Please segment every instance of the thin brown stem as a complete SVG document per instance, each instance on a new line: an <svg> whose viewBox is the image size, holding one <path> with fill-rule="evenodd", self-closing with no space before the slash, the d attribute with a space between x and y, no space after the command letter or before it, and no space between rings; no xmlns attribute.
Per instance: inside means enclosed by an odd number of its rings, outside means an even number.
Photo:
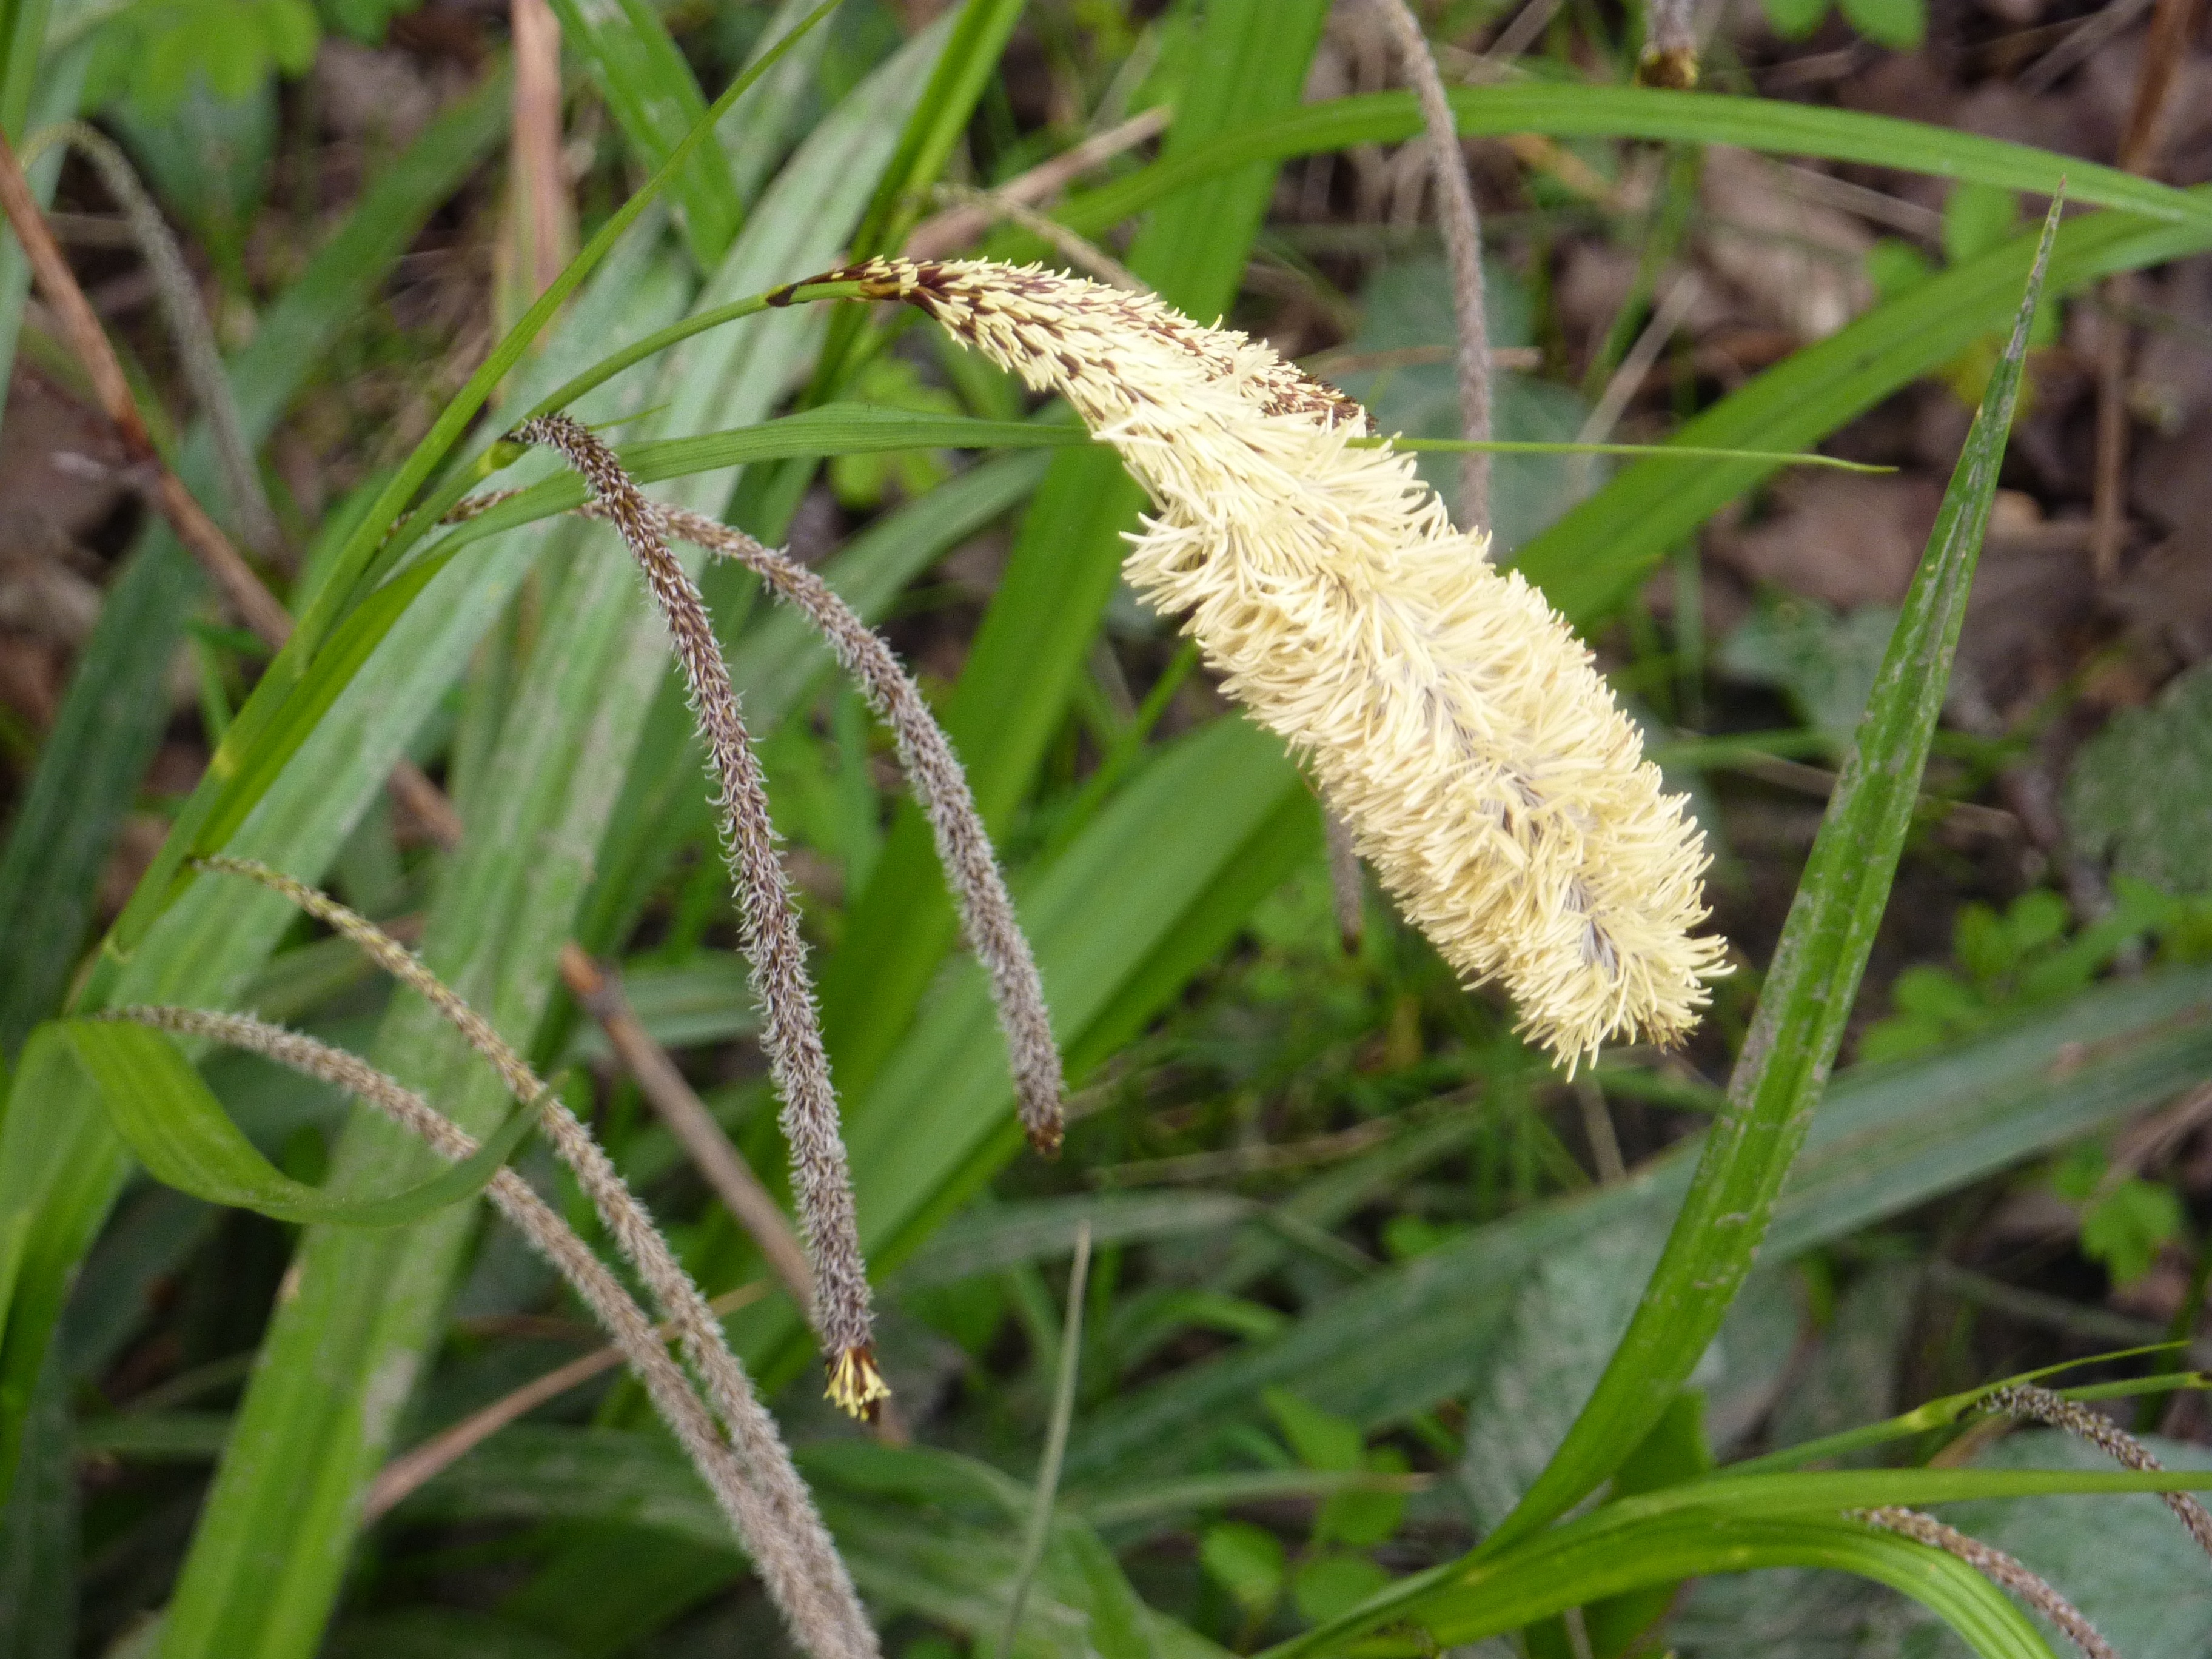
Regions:
<svg viewBox="0 0 2212 1659"><path fill-rule="evenodd" d="M362 1502L363 1523L374 1522L494 1435L541 1407L628 1360L629 1355L620 1342L596 1349L544 1373L385 1463ZM710 1304L718 1315L727 1315L761 1298L768 1286L757 1280L714 1297ZM666 1324L653 1328L654 1338L664 1343L676 1333Z"/></svg>
<svg viewBox="0 0 2212 1659"><path fill-rule="evenodd" d="M152 477L149 498L251 629L267 642L280 647L291 632L291 618L162 459L153 442L123 371L94 313L52 234L11 144L0 134L0 205L21 244L40 291L53 307L71 349L85 369L104 412L117 430L134 470Z"/></svg>
<svg viewBox="0 0 2212 1659"><path fill-rule="evenodd" d="M2015 1559L1918 1511L1895 1506L1855 1511L1856 1517L1879 1528L1902 1535L1956 1557L1996 1585L2017 1594L2063 1632L2088 1659L2119 1659L2116 1651L2073 1605L2054 1587Z"/></svg>
<svg viewBox="0 0 2212 1659"><path fill-rule="evenodd" d="M1491 360L1485 305L1480 228L1455 123L1442 78L1419 20L1406 0L1376 0L1389 24L1424 115L1437 183L1439 221L1452 272L1454 304L1460 338L1458 364L1463 438L1485 441L1492 436ZM1471 451L1462 457L1461 511L1465 527L1486 529L1491 525L1489 455Z"/></svg>
<svg viewBox="0 0 2212 1659"><path fill-rule="evenodd" d="M738 1400L723 1401L726 1441L644 1313L591 1249L514 1170L503 1170L487 1188L494 1203L562 1275L611 1334L714 1493L799 1640L818 1659L875 1659L879 1647L848 1573L770 1416L745 1385ZM126 1006L105 1016L238 1047L343 1089L424 1139L443 1157L457 1161L473 1154L478 1143L414 1092L349 1053L249 1017L181 1008Z"/></svg>
<svg viewBox="0 0 2212 1659"><path fill-rule="evenodd" d="M246 542L266 558L283 552L281 535L257 469L253 452L223 368L213 330L175 238L123 152L101 132L83 121L67 120L40 130L26 147L26 165L47 143L68 143L89 161L121 212L155 288L182 371L207 425L235 519Z"/></svg>
<svg viewBox="0 0 2212 1659"><path fill-rule="evenodd" d="M1000 185L992 195L999 201L1030 208L1042 203L1080 174L1164 131L1172 112L1167 106L1155 106L1079 143ZM908 234L903 252L916 260L945 258L966 246L988 228L994 216L991 209L969 204L953 207L922 222Z"/></svg>
<svg viewBox="0 0 2212 1659"><path fill-rule="evenodd" d="M1057 1152L1061 1139L1064 1073L1039 973L958 758L922 694L886 642L812 570L713 519L684 510L655 508L670 532L745 565L814 623L834 655L892 732L909 787L931 826L935 848L957 901L966 943L987 969L1017 1089L1018 1115L1032 1146L1047 1156Z"/></svg>
<svg viewBox="0 0 2212 1659"><path fill-rule="evenodd" d="M663 538L660 514L630 480L611 449L574 421L559 414L527 422L512 434L513 441L550 447L580 472L634 555L667 625L720 788L726 853L736 888L755 994L763 1014L763 1044L781 1098L781 1121L792 1158L798 1207L815 1268L816 1323L832 1360L830 1395L848 1411L864 1416L887 1392L872 1358L871 1303L845 1152L797 913L775 847L764 783L703 599Z"/></svg>
<svg viewBox="0 0 2212 1659"><path fill-rule="evenodd" d="M2014 1385L1995 1390L1978 1402L1981 1409L2010 1417L2043 1422L2094 1445L2123 1467L2140 1472L2159 1472L2163 1467L2142 1442L2094 1409L2051 1390L2030 1385ZM2193 1493L2176 1492L2159 1494L2208 1555L2212 1558L2212 1513Z"/></svg>

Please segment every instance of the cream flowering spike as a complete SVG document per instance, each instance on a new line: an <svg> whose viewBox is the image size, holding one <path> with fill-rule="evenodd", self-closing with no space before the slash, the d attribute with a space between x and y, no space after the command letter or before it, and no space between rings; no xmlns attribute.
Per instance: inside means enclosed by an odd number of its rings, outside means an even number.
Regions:
<svg viewBox="0 0 2212 1659"><path fill-rule="evenodd" d="M1500 981L1519 1006L1522 1030L1571 1068L1615 1036L1674 1042L1692 1026L1723 965L1723 941L1690 933L1705 918L1703 836L1662 781L1584 647L1533 587L1488 562L1486 535L1457 532L1407 456L1348 444L1368 431L1366 411L1237 331L1202 327L1156 300L1033 267L878 259L811 280L860 282L867 296L910 302L1030 386L1062 394L1146 487L1159 511L1133 539L1125 574L1155 610L1180 614L1237 699L1303 757L1389 891L1468 981Z"/></svg>

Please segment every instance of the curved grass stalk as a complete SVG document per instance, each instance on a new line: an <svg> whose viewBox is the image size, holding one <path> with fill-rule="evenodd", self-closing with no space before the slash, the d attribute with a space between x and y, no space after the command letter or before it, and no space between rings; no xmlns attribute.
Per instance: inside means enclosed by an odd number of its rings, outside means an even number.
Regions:
<svg viewBox="0 0 2212 1659"><path fill-rule="evenodd" d="M2087 1659L2118 1659L2118 1655L2087 1620L2056 1588L2013 1557L1923 1513L1907 1508L1887 1506L1854 1512L1853 1518L1941 1550L1966 1563L1992 1583L2019 1595L2059 1628Z"/></svg>
<svg viewBox="0 0 2212 1659"><path fill-rule="evenodd" d="M873 1361L872 1303L834 1091L798 918L775 848L763 777L702 598L660 535L659 512L630 480L609 447L568 416L555 415L526 422L512 434L516 441L550 447L582 474L637 562L666 623L686 678L690 702L718 780L726 855L738 896L753 988L763 1014L763 1045L782 1103L780 1118L790 1151L799 1212L816 1273L815 1322L831 1364L830 1397L854 1416L870 1417L890 1392Z"/></svg>
<svg viewBox="0 0 2212 1659"><path fill-rule="evenodd" d="M517 1173L503 1169L487 1188L495 1204L572 1287L607 1330L715 1498L800 1643L818 1659L876 1659L879 1646L848 1575L771 1418L745 1382L735 1401L718 1395L726 1439L650 1321L611 1271ZM349 1053L251 1017L190 1009L142 1006L116 1008L100 1016L220 1042L260 1055L354 1095L453 1161L474 1153L478 1143L415 1092ZM665 1300L665 1287L650 1267L640 1267Z"/></svg>
<svg viewBox="0 0 2212 1659"><path fill-rule="evenodd" d="M2098 1448L2123 1467L2142 1472L2161 1471L2164 1467L2142 1443L2099 1412L2053 1390L2030 1384L2013 1384L1991 1391L1975 1402L1980 1409L2014 1418L2038 1421L2059 1429ZM2212 1557L2212 1512L2194 1495L2182 1491L2159 1494L2209 1557Z"/></svg>
<svg viewBox="0 0 2212 1659"><path fill-rule="evenodd" d="M1456 124L1447 92L1419 20L1407 0L1375 0L1394 38L1420 107L1437 185L1438 215L1453 280L1453 303L1459 336L1457 366L1463 439L1486 441L1492 434L1491 352L1488 337L1480 225ZM1461 523L1468 529L1487 529L1491 522L1491 469L1486 452L1469 448L1462 461Z"/></svg>
<svg viewBox="0 0 2212 1659"><path fill-rule="evenodd" d="M673 534L743 564L811 620L840 663L893 733L908 785L930 823L940 863L956 897L968 945L987 970L1016 1083L1020 1120L1031 1145L1042 1155L1056 1153L1061 1141L1065 1082L1042 981L959 760L919 689L886 643L814 572L741 532L697 513L656 507L660 520ZM611 516L603 501L584 510L592 516Z"/></svg>
<svg viewBox="0 0 2212 1659"><path fill-rule="evenodd" d="M383 969L428 1001L491 1066L518 1101L546 1097L541 1120L548 1139L571 1170L620 1249L649 1285L664 1313L682 1331L686 1352L726 1419L755 1409L751 1385L703 1295L678 1262L666 1241L590 1132L479 1012L433 974L413 953L360 915L311 886L252 860L216 857L198 861L206 870L243 876L272 890L356 943ZM816 1327L823 1329L817 1272ZM830 1349L833 1368L844 1358L842 1349Z"/></svg>

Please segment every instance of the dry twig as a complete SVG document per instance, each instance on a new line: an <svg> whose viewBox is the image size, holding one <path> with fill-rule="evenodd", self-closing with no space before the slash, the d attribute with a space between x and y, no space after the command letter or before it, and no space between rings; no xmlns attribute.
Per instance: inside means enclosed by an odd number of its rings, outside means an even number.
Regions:
<svg viewBox="0 0 2212 1659"><path fill-rule="evenodd" d="M159 454L136 404L122 368L46 224L11 145L0 135L0 204L24 249L40 291L55 310L64 335L87 373L103 411L115 428L134 468L150 478L149 497L243 619L264 639L280 644L289 635L292 620Z"/></svg>
<svg viewBox="0 0 2212 1659"><path fill-rule="evenodd" d="M1423 112L1437 183L1439 220L1452 271L1455 309L1460 334L1458 364L1463 438L1486 441L1492 434L1490 352L1485 307L1480 228L1454 117L1441 76L1418 20L1406 0L1375 0L1389 23ZM1490 524L1490 456L1476 450L1462 456L1461 520L1466 528L1487 528Z"/></svg>

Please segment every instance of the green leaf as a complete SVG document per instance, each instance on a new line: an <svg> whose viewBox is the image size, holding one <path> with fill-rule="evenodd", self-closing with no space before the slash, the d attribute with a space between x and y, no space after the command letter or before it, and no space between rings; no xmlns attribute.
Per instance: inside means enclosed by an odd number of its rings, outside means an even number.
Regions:
<svg viewBox="0 0 2212 1659"><path fill-rule="evenodd" d="M1802 40L1810 35L1826 18L1830 9L1830 0L1761 0L1761 9L1776 32L1786 40Z"/></svg>
<svg viewBox="0 0 2212 1659"><path fill-rule="evenodd" d="M2077 754L2063 788L2066 820L2072 837L2083 856L2110 864L2118 872L2179 894L2212 890L2212 839L2204 830L2212 816L2212 663L2179 675L2149 706L2119 712Z"/></svg>
<svg viewBox="0 0 2212 1659"><path fill-rule="evenodd" d="M1917 50L1926 33L1925 0L1841 0L1841 8L1846 18L1858 32L1876 43L1898 51Z"/></svg>
<svg viewBox="0 0 2212 1659"><path fill-rule="evenodd" d="M1840 747L1857 727L1882 662L1899 614L1893 607L1866 605L1838 616L1812 599L1766 593L1753 614L1728 635L1719 653L1719 665L1732 678L1781 689L1799 716Z"/></svg>
<svg viewBox="0 0 2212 1659"><path fill-rule="evenodd" d="M1287 1574L1286 1553L1281 1540L1273 1533L1248 1522L1229 1521L1209 1525L1199 1537L1199 1560L1205 1572L1229 1594L1249 1619L1263 1618L1280 1599Z"/></svg>
<svg viewBox="0 0 2212 1659"><path fill-rule="evenodd" d="M1836 1239L2170 1099L2212 1069L2212 970L2191 969L2105 986L1943 1053L1897 1066L1857 1067L1831 1085L1778 1207L1765 1250L1777 1261ZM1261 1390L1277 1383L1373 1432L1479 1384L1521 1288L1544 1262L1606 1230L1645 1217L1662 1228L1685 1192L1699 1143L1692 1139L1628 1182L1522 1212L1314 1303L1282 1336L1183 1370L1103 1406L1080 1425L1068 1455L1071 1484L1170 1476L1226 1423L1253 1421ZM1449 1121L1404 1136L1412 1152L1436 1157ZM1233 1283L1277 1258L1241 1252ZM1301 1214L1324 1225L1344 1212L1331 1201ZM1364 1185L1352 1184L1343 1203L1357 1209Z"/></svg>
<svg viewBox="0 0 2212 1659"><path fill-rule="evenodd" d="M553 0L565 48L580 55L631 148L646 168L662 169L706 116L706 104L695 78L655 8L639 0ZM701 270L712 270L726 252L743 215L729 162L716 143L692 145L666 189L678 213L687 246Z"/></svg>
<svg viewBox="0 0 2212 1659"><path fill-rule="evenodd" d="M377 496L333 562L330 576L308 605L290 640L269 666L210 763L209 768L112 933L116 948L127 951L173 896L173 887L189 853L220 845L220 834L200 846L211 825L240 821L274 770L257 762L265 732L287 718L286 702L314 662L317 653L354 599L356 583L383 547L385 537L405 506L447 457L499 383L519 364L532 342L675 175L691 149L710 137L714 122L798 38L795 30L736 78L656 173L611 216L473 373ZM817 24L840 0L823 0L800 30Z"/></svg>
<svg viewBox="0 0 2212 1659"><path fill-rule="evenodd" d="M1677 429L1679 441L1717 447L1796 447L1813 443L1917 378L1940 369L2011 316L2036 246L2023 237L1939 276L1865 314L1829 338L1797 352ZM1517 566L1570 619L1587 624L1611 613L1665 553L1715 511L1756 485L1772 468L1753 464L1661 471L1657 463L1633 463L1522 550ZM2212 231L2156 231L2130 216L2083 216L2062 225L2052 252L2046 287L2054 292L2075 289L2112 270L2151 264L2212 246Z"/></svg>
<svg viewBox="0 0 2212 1659"><path fill-rule="evenodd" d="M2186 1218L2179 1195L2166 1184L2130 1177L2119 1182L2090 1205L2081 1218L2080 1242L2084 1254L2106 1266L2115 1285L2127 1285L2142 1279L2151 1268L2163 1246L2183 1234Z"/></svg>
<svg viewBox="0 0 2212 1659"><path fill-rule="evenodd" d="M166 526L150 527L107 594L0 855L0 935L10 942L0 957L0 1054L12 1051L37 1022L54 1012L85 941L101 869L168 719L161 684L203 580ZM494 77L430 125L416 142L373 179L349 215L259 320L253 341L234 358L229 377L247 435L258 444L424 221L505 131L507 110L505 77ZM193 428L177 465L187 486L202 494L216 483L213 448L203 428Z"/></svg>
<svg viewBox="0 0 2212 1659"><path fill-rule="evenodd" d="M1271 1387L1262 1396L1263 1405L1302 1463L1316 1470L1345 1472L1362 1467L1364 1440L1356 1425L1314 1407L1283 1389Z"/></svg>
<svg viewBox="0 0 2212 1659"><path fill-rule="evenodd" d="M1462 137L1498 137L1531 132L1558 138L1607 138L1737 146L1755 151L1856 162L2050 195L2063 185L2069 199L2179 222L2212 223L2212 194L2164 185L2074 157L1934 125L1780 100L1638 88L1536 82L1454 89L1451 102ZM1094 237L1152 204L1234 169L1292 156L1413 139L1424 130L1414 96L1403 92L1361 95L1304 105L1214 135L1206 145L1164 150L1161 159L1110 184L1073 198L1053 216L1081 234Z"/></svg>
<svg viewBox="0 0 2212 1659"><path fill-rule="evenodd" d="M1492 1553L1553 1520L1595 1486L1643 1438L1706 1348L1765 1237L1778 1196L1826 1082L1887 900L1937 721L2009 430L2026 344L2058 216L2054 204L2005 356L1965 443L1854 745L1844 763L1765 981L1723 1112L1707 1142L1665 1250L1622 1343L1558 1455L1516 1510L1482 1547Z"/></svg>
<svg viewBox="0 0 2212 1659"><path fill-rule="evenodd" d="M1389 1573L1366 1556L1331 1552L1311 1556L1299 1565L1292 1582L1292 1598L1300 1614L1309 1621L1318 1622L1334 1618L1375 1594L1389 1581Z"/></svg>
<svg viewBox="0 0 2212 1659"><path fill-rule="evenodd" d="M1942 241L1946 260L1954 264L1961 264L1996 249L2016 233L2020 223L2020 210L2016 192L2001 186L1969 180L1955 186L1948 195L1942 215Z"/></svg>
<svg viewBox="0 0 2212 1659"><path fill-rule="evenodd" d="M117 1131L155 1177L204 1200L297 1224L375 1228L398 1226L476 1196L496 1175L535 1125L537 1107L519 1107L475 1153L428 1181L392 1193L356 1197L330 1193L296 1181L276 1168L249 1142L166 1032L119 1021L71 1020L41 1028L31 1042L65 1041L99 1087Z"/></svg>

